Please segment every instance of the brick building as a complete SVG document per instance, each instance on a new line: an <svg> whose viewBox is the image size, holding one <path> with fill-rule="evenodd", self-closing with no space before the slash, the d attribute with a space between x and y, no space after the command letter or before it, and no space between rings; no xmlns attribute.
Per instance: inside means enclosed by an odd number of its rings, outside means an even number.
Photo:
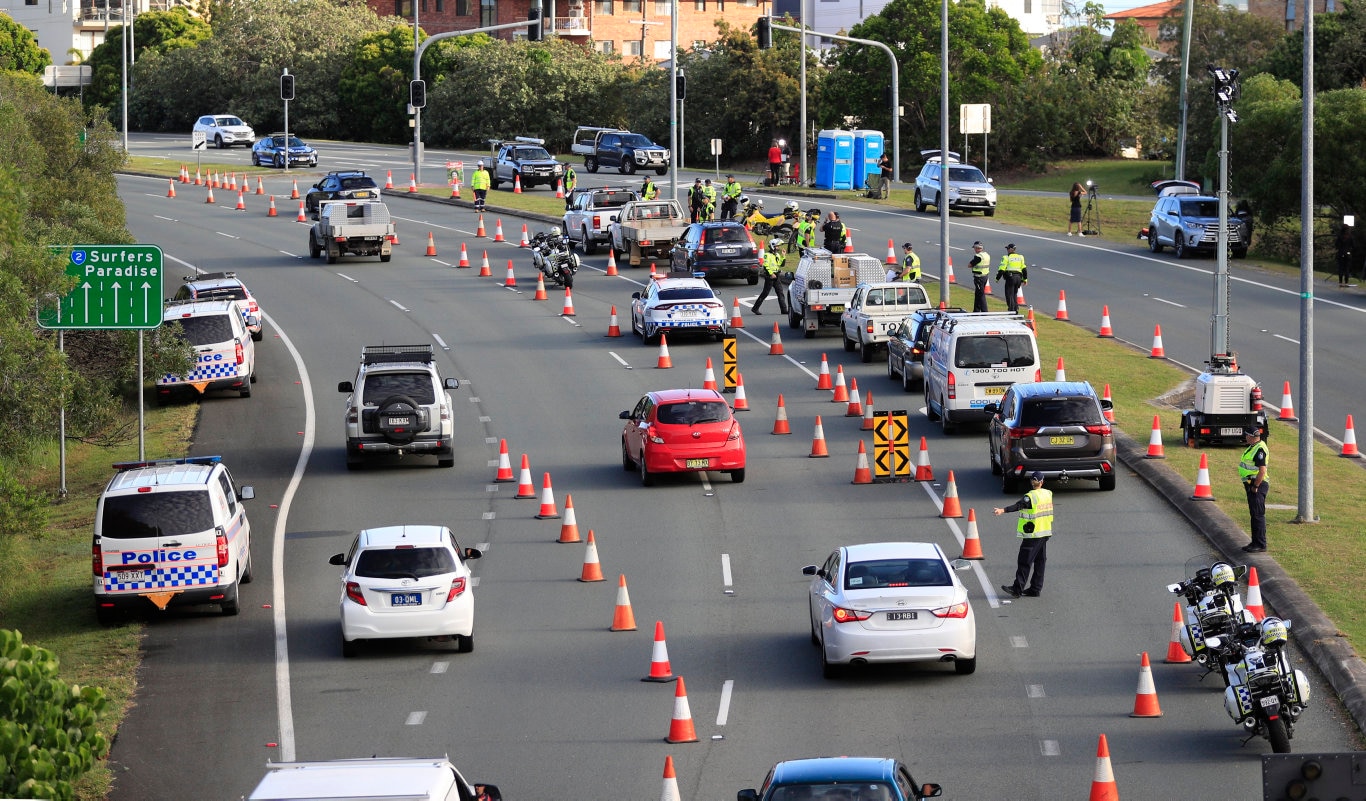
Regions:
<svg viewBox="0 0 1366 801"><path fill-rule="evenodd" d="M1275 21L1288 31L1302 30L1303 0L1232 0L1224 3L1242 11ZM1148 33L1150 40L1155 43L1162 20L1169 15L1180 17L1184 8L1184 0L1165 0L1155 3L1106 15L1105 19L1115 22L1127 19L1133 20ZM1339 0L1312 0L1315 14L1334 13L1340 9ZM1171 53L1177 45L1170 42L1161 44L1162 51ZM1197 2L1207 2L1210 0L1197 0Z"/></svg>

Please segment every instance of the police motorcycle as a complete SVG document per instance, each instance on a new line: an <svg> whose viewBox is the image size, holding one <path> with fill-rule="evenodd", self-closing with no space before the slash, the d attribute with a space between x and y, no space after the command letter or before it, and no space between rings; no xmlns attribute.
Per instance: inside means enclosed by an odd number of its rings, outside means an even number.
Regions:
<svg viewBox="0 0 1366 801"><path fill-rule="evenodd" d="M1244 744L1258 735L1267 739L1274 753L1289 753L1294 726L1310 700L1311 689L1304 672L1292 668L1286 651L1292 620L1267 616L1262 622L1241 622L1232 634L1207 638L1207 646L1213 648L1231 647L1238 655L1226 668L1228 686L1224 695L1224 707L1229 716L1249 734Z"/></svg>
<svg viewBox="0 0 1366 801"><path fill-rule="evenodd" d="M1240 656L1231 637L1242 623L1255 623L1255 618L1243 606L1237 582L1247 576L1246 565L1235 566L1223 561L1211 561L1206 557L1196 556L1185 563L1185 580L1167 587L1171 593L1183 595L1186 601L1185 624L1178 634L1183 650L1208 672L1218 672L1227 685L1228 677L1224 668ZM1207 644L1214 638L1219 638L1216 646Z"/></svg>
<svg viewBox="0 0 1366 801"><path fill-rule="evenodd" d="M533 265L555 284L572 289L574 277L580 265L580 260L568 237L564 235L559 227L553 227L548 231L538 232L530 241Z"/></svg>

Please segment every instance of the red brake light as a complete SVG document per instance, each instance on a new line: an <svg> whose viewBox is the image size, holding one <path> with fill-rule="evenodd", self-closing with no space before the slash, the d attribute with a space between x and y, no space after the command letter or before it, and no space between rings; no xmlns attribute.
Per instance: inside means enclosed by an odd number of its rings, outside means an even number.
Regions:
<svg viewBox="0 0 1366 801"><path fill-rule="evenodd" d="M235 346L235 352L236 364L241 365L244 361L244 349L241 343L239 341Z"/></svg>
<svg viewBox="0 0 1366 801"><path fill-rule="evenodd" d="M948 399L956 399L956 379L954 374L951 371L947 373L947 385L946 390Z"/></svg>
<svg viewBox="0 0 1366 801"><path fill-rule="evenodd" d="M1007 437L1011 439L1021 439L1034 436L1038 433L1038 427L1015 427L1007 430Z"/></svg>
<svg viewBox="0 0 1366 801"><path fill-rule="evenodd" d="M346 595L348 599L362 606L368 606L357 582L347 581L345 587Z"/></svg>
<svg viewBox="0 0 1366 801"><path fill-rule="evenodd" d="M592 224L595 229L601 227L601 220L600 215L594 215L592 219Z"/></svg>
<svg viewBox="0 0 1366 801"><path fill-rule="evenodd" d="M870 321L866 326L865 331L870 335L874 334L874 324Z"/></svg>
<svg viewBox="0 0 1366 801"><path fill-rule="evenodd" d="M935 617L942 618L950 618L961 619L967 616L969 607L968 603L966 601L946 607L930 611Z"/></svg>
<svg viewBox="0 0 1366 801"><path fill-rule="evenodd" d="M458 577L453 580L446 599L447 602L451 602L465 591L466 585L466 579L463 577Z"/></svg>
<svg viewBox="0 0 1366 801"><path fill-rule="evenodd" d="M92 563L92 574L96 577L103 577L104 571L101 544L95 541L92 545L91 561Z"/></svg>
<svg viewBox="0 0 1366 801"><path fill-rule="evenodd" d="M229 550L228 541L225 533L221 529L216 536L216 545L217 565L220 569L226 567L229 559Z"/></svg>
<svg viewBox="0 0 1366 801"><path fill-rule="evenodd" d="M741 430L738 421L733 420L727 435L727 441L734 441L739 439L741 435Z"/></svg>
<svg viewBox="0 0 1366 801"><path fill-rule="evenodd" d="M871 612L847 609L836 607L832 613L835 623L856 622L866 620L871 616Z"/></svg>
<svg viewBox="0 0 1366 801"><path fill-rule="evenodd" d="M1041 382L1042 378L1041 369L1037 368L1036 367L1036 371L1034 375L1034 382Z"/></svg>
<svg viewBox="0 0 1366 801"><path fill-rule="evenodd" d="M706 245L707 231L703 230L700 236L699 243L699 247L702 247Z"/></svg>
<svg viewBox="0 0 1366 801"><path fill-rule="evenodd" d="M1112 430L1110 425L1086 425L1086 430L1089 434L1102 435L1110 435Z"/></svg>

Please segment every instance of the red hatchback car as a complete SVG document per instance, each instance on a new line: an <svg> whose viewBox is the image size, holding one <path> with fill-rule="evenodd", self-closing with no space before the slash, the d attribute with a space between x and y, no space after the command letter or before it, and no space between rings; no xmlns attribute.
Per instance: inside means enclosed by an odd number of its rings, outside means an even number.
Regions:
<svg viewBox="0 0 1366 801"><path fill-rule="evenodd" d="M623 470L638 470L643 485L652 486L657 473L715 471L728 472L736 484L745 481L746 449L740 424L733 416L731 408L718 391L700 389L677 389L651 392L642 397L632 410L622 411L618 417L626 421L621 440Z"/></svg>

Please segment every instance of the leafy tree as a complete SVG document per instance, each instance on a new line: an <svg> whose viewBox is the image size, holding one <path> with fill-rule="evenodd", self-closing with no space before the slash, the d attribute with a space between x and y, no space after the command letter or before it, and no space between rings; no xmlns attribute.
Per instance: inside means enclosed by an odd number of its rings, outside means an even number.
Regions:
<svg viewBox="0 0 1366 801"><path fill-rule="evenodd" d="M207 22L192 15L186 6L175 6L166 11L152 11L138 15L134 21L134 63L150 53L165 53L177 49L193 46L211 35L211 30ZM110 107L121 103L124 36L124 26L118 26L110 30L101 44L95 47L86 63L91 67L91 85L85 90L84 99L88 107L98 104Z"/></svg>
<svg viewBox="0 0 1366 801"><path fill-rule="evenodd" d="M18 71L39 74L52 63L51 54L45 49L38 46L37 41L30 31L7 14L0 11L0 71Z"/></svg>
<svg viewBox="0 0 1366 801"><path fill-rule="evenodd" d="M1361 0L1343 0L1339 13L1316 15L1314 34L1314 66L1315 92L1366 85L1366 3ZM1284 34L1276 45L1258 65L1259 69L1302 86L1303 82L1303 31L1292 31Z"/></svg>
<svg viewBox="0 0 1366 801"><path fill-rule="evenodd" d="M411 139L406 110L414 54L412 26L395 24L390 30L371 32L355 44L352 57L342 72L338 92L344 118L350 121L350 135L361 141L386 142L403 142ZM451 64L452 54L460 48L485 46L492 41L486 35L479 34L442 40L428 48L423 57L422 75L430 90L440 83Z"/></svg>

